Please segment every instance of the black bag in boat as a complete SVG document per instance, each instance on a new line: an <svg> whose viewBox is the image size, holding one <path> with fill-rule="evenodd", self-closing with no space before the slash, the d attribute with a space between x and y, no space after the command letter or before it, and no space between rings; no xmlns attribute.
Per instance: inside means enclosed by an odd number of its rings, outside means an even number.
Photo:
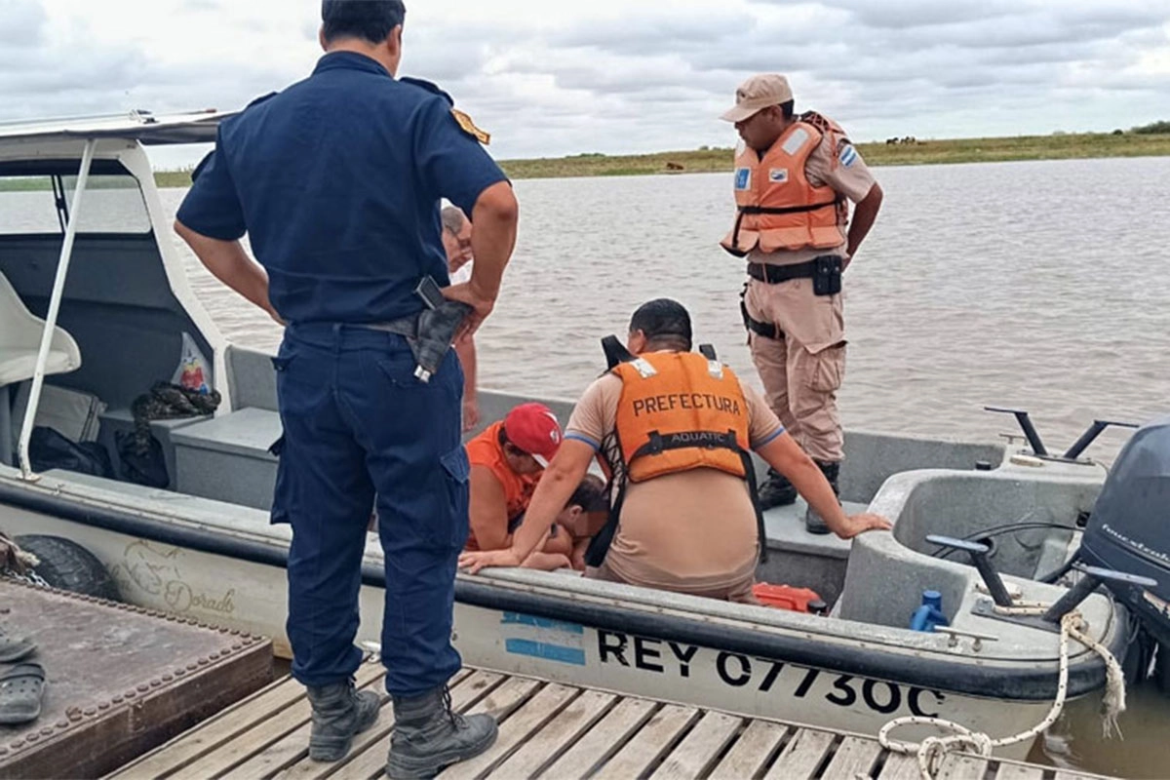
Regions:
<svg viewBox="0 0 1170 780"><path fill-rule="evenodd" d="M156 382L150 391L136 398L132 405L134 428L133 433L117 432L116 437L122 477L128 481L162 490L169 486L170 481L161 444L151 433L151 421L212 415L222 400L217 390L206 393L165 382Z"/></svg>
<svg viewBox="0 0 1170 780"><path fill-rule="evenodd" d="M119 457L121 462L121 476L127 481L163 490L169 486L170 481L161 444L155 437L149 436L144 443L138 434L118 431L115 435Z"/></svg>
<svg viewBox="0 0 1170 780"><path fill-rule="evenodd" d="M95 442L75 443L54 429L42 426L34 427L29 443L29 458L32 469L37 472L43 472L54 469L61 469L110 479L114 479L114 470L109 456L104 447Z"/></svg>

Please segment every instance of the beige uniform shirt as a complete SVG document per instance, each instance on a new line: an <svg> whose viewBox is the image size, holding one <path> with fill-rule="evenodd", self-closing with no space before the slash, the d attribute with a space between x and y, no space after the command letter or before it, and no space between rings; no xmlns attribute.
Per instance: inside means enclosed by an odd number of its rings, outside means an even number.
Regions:
<svg viewBox="0 0 1170 780"><path fill-rule="evenodd" d="M704 468L668 475L628 486L618 529L605 562L621 580L634 584L683 592L699 593L731 586L752 575L757 561L757 524L754 509L745 481L727 472ZM578 403L565 430L565 437L585 441L600 450L611 446L623 381L609 373L592 383ZM758 392L743 385L749 417L749 435L752 448L762 446L784 432L781 423Z"/></svg>
<svg viewBox="0 0 1170 780"><path fill-rule="evenodd" d="M854 203L864 199L876 181L856 148L844 140L844 136L837 134L826 134L819 145L810 155L805 166L806 175L813 186L828 186ZM748 255L749 262L785 265L807 262L820 255L839 253L844 256L847 246L843 243L839 247L824 249L806 248L801 250L766 253L756 249ZM836 158L832 152L833 144L830 135L838 141Z"/></svg>

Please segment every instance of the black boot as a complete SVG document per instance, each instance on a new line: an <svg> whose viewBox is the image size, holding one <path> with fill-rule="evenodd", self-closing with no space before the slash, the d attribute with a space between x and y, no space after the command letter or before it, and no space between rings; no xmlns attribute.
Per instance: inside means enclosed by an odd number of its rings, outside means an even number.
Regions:
<svg viewBox="0 0 1170 780"><path fill-rule="evenodd" d="M797 500L797 490L784 476L769 468L767 480L759 488L758 492L759 504L762 511L775 507L792 505Z"/></svg>
<svg viewBox="0 0 1170 780"><path fill-rule="evenodd" d="M367 729L376 721L382 698L373 691L357 691L351 679L341 683L318 687L307 687L308 696L312 709L312 722L309 746L309 757L315 761L330 762L339 761L348 753L355 735Z"/></svg>
<svg viewBox="0 0 1170 780"><path fill-rule="evenodd" d="M434 777L449 765L470 759L488 750L498 737L498 726L493 716L484 714L464 716L452 710L449 690L444 686L421 696L408 698L394 697L395 729L392 736L386 773L393 780L421 780Z"/></svg>
<svg viewBox="0 0 1170 780"><path fill-rule="evenodd" d="M805 516L806 528L811 534L824 535L830 533L830 530L818 513L809 505ZM835 495L839 496L839 487L838 483L840 462L824 463L817 461L819 467L831 486Z"/></svg>

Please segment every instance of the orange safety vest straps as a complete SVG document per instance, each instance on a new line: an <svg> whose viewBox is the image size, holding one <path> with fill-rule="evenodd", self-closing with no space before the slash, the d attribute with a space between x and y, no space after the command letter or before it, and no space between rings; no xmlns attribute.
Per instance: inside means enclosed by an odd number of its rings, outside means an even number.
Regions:
<svg viewBox="0 0 1170 780"><path fill-rule="evenodd" d="M739 247L741 230L745 216L774 215L786 215L812 212L817 210L831 207L835 209L844 201L839 195L831 199L807 205L784 207L748 206L740 206L729 241L723 245L727 251L737 257L746 257L752 250L744 250Z"/></svg>
<svg viewBox="0 0 1170 780"><path fill-rule="evenodd" d="M745 476L739 452L748 448L748 423L746 402L738 379L732 371L717 361L695 353L658 352L642 355L634 361L620 364L612 371L624 381L615 420L616 431L629 480L639 482L666 474L702 467L714 468L741 477Z"/></svg>
<svg viewBox="0 0 1170 780"><path fill-rule="evenodd" d="M619 360L610 370L624 381L616 419L617 461L608 470L618 482L618 489L607 524L591 542L586 554L587 565L598 566L603 562L617 529L628 484L697 468L716 468L746 480L756 511L762 561L766 559L766 542L762 514L758 508L754 467L749 450L748 408L738 379L730 369L719 363L710 345L700 346L700 353L653 353L636 357L613 347L614 338L603 341L609 361Z"/></svg>
<svg viewBox="0 0 1170 780"><path fill-rule="evenodd" d="M761 154L746 147L736 156L735 197L738 211L733 229L720 244L730 253L741 258L757 248L764 252L793 251L805 248L826 249L839 246L847 240L844 230L847 214L843 198L828 185L813 185L807 176L806 167L809 157L824 142L831 143L835 149L837 137L843 135L841 128L830 120L810 112L799 117L765 153Z"/></svg>

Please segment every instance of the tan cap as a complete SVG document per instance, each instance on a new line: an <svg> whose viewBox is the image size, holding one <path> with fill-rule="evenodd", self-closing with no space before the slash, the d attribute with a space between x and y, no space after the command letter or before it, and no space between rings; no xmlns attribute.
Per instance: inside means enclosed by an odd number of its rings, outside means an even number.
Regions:
<svg viewBox="0 0 1170 780"><path fill-rule="evenodd" d="M746 120L761 110L793 100L793 96L787 80L782 74L759 74L747 79L736 91L736 106L722 115L721 119L731 122L738 122Z"/></svg>

